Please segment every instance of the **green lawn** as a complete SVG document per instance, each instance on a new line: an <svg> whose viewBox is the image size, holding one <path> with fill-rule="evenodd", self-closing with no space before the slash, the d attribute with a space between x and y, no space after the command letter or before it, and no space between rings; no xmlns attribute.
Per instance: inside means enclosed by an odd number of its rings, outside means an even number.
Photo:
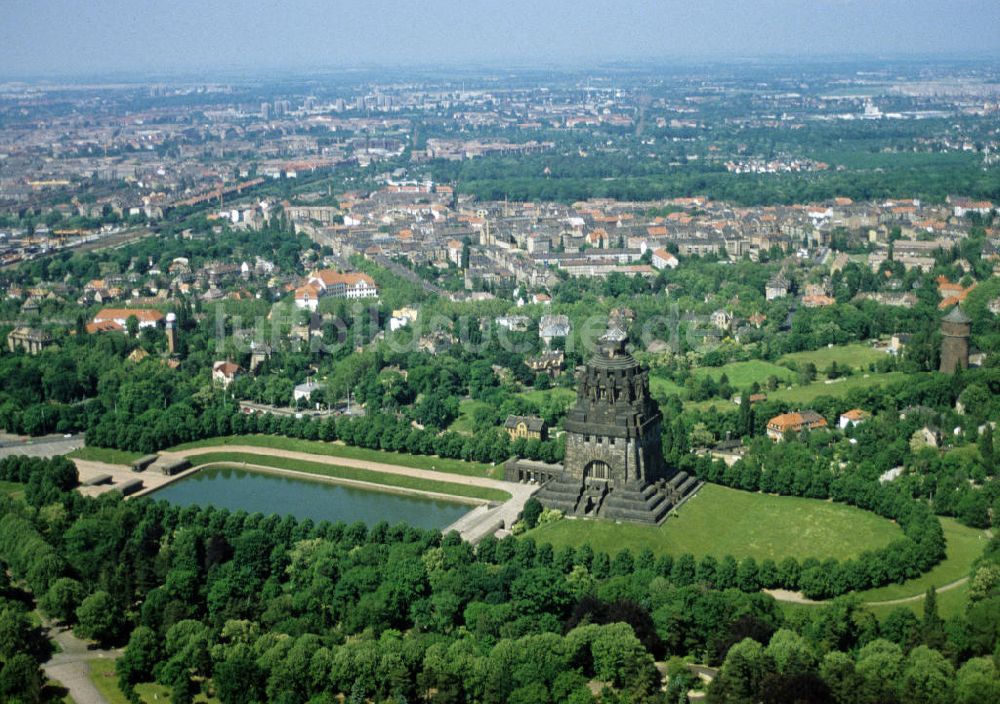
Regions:
<svg viewBox="0 0 1000 704"><path fill-rule="evenodd" d="M362 460L422 469L428 469L466 476L499 476L502 472L502 467L492 467L488 464L451 459L434 456L392 452L348 446L338 443L305 440L273 435L243 435L210 438L180 445L170 449L170 451L181 451L187 449L228 445L240 445L270 448Z"/></svg>
<svg viewBox="0 0 1000 704"><path fill-rule="evenodd" d="M774 376L783 381L792 381L796 375L786 367L760 360L752 360L741 362L734 362L718 367L703 367L694 370L694 375L699 378L710 376L717 382L724 373L728 377L730 385L738 389L744 389L750 387L755 381L763 387L770 376Z"/></svg>
<svg viewBox="0 0 1000 704"><path fill-rule="evenodd" d="M25 488L25 484L17 482L4 481L0 481L0 495L12 496L13 497L23 494Z"/></svg>
<svg viewBox="0 0 1000 704"><path fill-rule="evenodd" d="M636 552L648 546L656 553L680 554L688 552L700 557L709 554L719 557L730 554L737 558L751 556L759 560L769 558L779 561L785 557L847 558L865 550L878 548L903 535L895 524L872 513L842 504L798 497L782 497L745 492L711 484L707 484L660 527L566 519L539 527L527 533L539 543L550 542L557 547L589 542L595 550L615 553L625 546Z"/></svg>
<svg viewBox="0 0 1000 704"><path fill-rule="evenodd" d="M821 374L835 361L840 366L848 366L858 369L868 369L869 364L886 358L886 353L875 349L865 342L847 345L830 347L812 351L786 354L778 360L778 364L786 364L790 363L801 364L812 362Z"/></svg>
<svg viewBox="0 0 1000 704"><path fill-rule="evenodd" d="M956 588L937 594L938 614L945 618L952 618L963 613L968 602L968 584L966 583ZM918 618L923 617L923 609L924 599L922 594L919 600L894 605L884 604L866 606L878 619L882 620L896 608L904 607L913 611Z"/></svg>
<svg viewBox="0 0 1000 704"><path fill-rule="evenodd" d="M900 606L911 609L918 617L922 617L924 596L930 585L939 588L968 576L973 562L981 553L986 546L988 539L985 532L964 526L949 518L941 518L947 544L945 560L920 577L907 581L857 593L858 598L867 605L864 607L881 619ZM937 593L938 611L945 618L954 617L963 611L967 602L968 583L964 583L958 587ZM813 609L815 605L803 605L780 602L785 613L801 609ZM880 603L914 596L919 599L898 604Z"/></svg>
<svg viewBox="0 0 1000 704"><path fill-rule="evenodd" d="M664 377L651 374L649 377L650 390L652 395L663 395L668 397L672 395L682 395L684 391L683 387L672 380Z"/></svg>
<svg viewBox="0 0 1000 704"><path fill-rule="evenodd" d="M473 414L480 408L489 406L486 402L472 399L462 399L459 405L459 417L450 425L449 430L468 434L472 434L473 430Z"/></svg>
<svg viewBox="0 0 1000 704"><path fill-rule="evenodd" d="M840 398L845 396L853 389L884 385L905 380L909 376L902 372L890 372L888 373L859 373L828 384L821 380L808 385L793 385L766 392L769 400L783 401L797 406L806 407L821 396ZM714 398L698 402L688 401L684 403L684 410L704 413L713 405L719 413L736 412L739 408L728 399Z"/></svg>
<svg viewBox="0 0 1000 704"><path fill-rule="evenodd" d="M874 602L897 599L922 594L931 586L940 587L969 575L973 561L984 551L989 540L984 531L964 526L950 518L940 518L946 540L946 559L924 574L919 577L900 584L894 584L858 593L864 602Z"/></svg>
<svg viewBox="0 0 1000 704"><path fill-rule="evenodd" d="M567 406L571 405L576 400L576 390L563 387L553 387L553 388L541 390L536 389L520 392L518 395L536 404L544 404L548 398L553 398Z"/></svg>
<svg viewBox="0 0 1000 704"><path fill-rule="evenodd" d="M858 374L828 383L817 381L809 385L778 389L768 393L769 400L781 400L793 404L808 404L821 396L830 396L836 398L846 396L852 389L886 385L906 379L908 374L901 372Z"/></svg>
<svg viewBox="0 0 1000 704"><path fill-rule="evenodd" d="M129 465L136 460L144 456L142 453L130 452L111 448L93 447L83 447L68 453L67 457L71 458L122 465Z"/></svg>
<svg viewBox="0 0 1000 704"><path fill-rule="evenodd" d="M89 662L88 676L94 686L110 704L128 704L128 700L118 687L114 664L114 660L104 659L94 659ZM169 687L155 683L143 683L136 686L136 691L143 703L150 704L157 702L169 702L171 691ZM193 699L198 704L217 704L218 699L200 693Z"/></svg>
<svg viewBox="0 0 1000 704"><path fill-rule="evenodd" d="M707 413L713 406L718 414L737 413L739 407L730 400L717 397L703 401L687 401L683 403L683 408L685 412Z"/></svg>
<svg viewBox="0 0 1000 704"><path fill-rule="evenodd" d="M361 481L392 487L432 492L460 497L481 499L502 502L510 499L510 494L501 490L448 482L431 480L399 474L394 474L350 467L344 467L273 456L234 452L217 452L189 457L195 466L223 463L238 466L244 463L303 472L327 477Z"/></svg>

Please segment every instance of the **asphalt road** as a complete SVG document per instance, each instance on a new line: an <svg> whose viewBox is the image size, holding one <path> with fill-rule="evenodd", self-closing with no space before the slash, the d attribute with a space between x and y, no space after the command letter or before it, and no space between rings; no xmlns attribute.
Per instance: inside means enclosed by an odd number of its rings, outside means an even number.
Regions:
<svg viewBox="0 0 1000 704"><path fill-rule="evenodd" d="M0 438L0 457L16 455L27 455L37 457L50 457L64 454L84 446L84 434L76 434L69 438L59 434L31 438L19 438L15 436L6 435Z"/></svg>

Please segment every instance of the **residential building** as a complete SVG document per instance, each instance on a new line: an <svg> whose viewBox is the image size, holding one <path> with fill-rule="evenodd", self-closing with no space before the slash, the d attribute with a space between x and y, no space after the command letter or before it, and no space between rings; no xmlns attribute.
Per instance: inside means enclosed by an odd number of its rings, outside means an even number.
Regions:
<svg viewBox="0 0 1000 704"><path fill-rule="evenodd" d="M393 332L408 325L416 320L418 316L418 310L411 307L406 307L393 310L389 322L389 330Z"/></svg>
<svg viewBox="0 0 1000 704"><path fill-rule="evenodd" d="M675 269L679 264L679 260L674 255L662 248L658 248L653 250L651 261L652 266L658 270L662 270L666 268Z"/></svg>
<svg viewBox="0 0 1000 704"><path fill-rule="evenodd" d="M463 243L460 241L452 239L447 242L447 256L449 261L457 266L461 266L462 260Z"/></svg>
<svg viewBox="0 0 1000 704"><path fill-rule="evenodd" d="M357 299L364 298L374 298L378 296L377 286L371 277L366 274L358 272L341 273L334 270L327 269L314 271L307 278L306 283L316 287L320 296L329 296L339 298Z"/></svg>
<svg viewBox="0 0 1000 704"><path fill-rule="evenodd" d="M308 283L295 289L295 304L298 309L307 309L312 312L316 311L318 307L321 290L313 284Z"/></svg>
<svg viewBox="0 0 1000 704"><path fill-rule="evenodd" d="M314 392L320 389L320 385L313 381L308 381L304 383L296 385L293 390L293 402L297 404L300 401L310 401Z"/></svg>
<svg viewBox="0 0 1000 704"><path fill-rule="evenodd" d="M859 409L852 409L843 413L839 417L839 422L838 424L841 429L845 429L849 426L855 427L869 418L870 414L863 410Z"/></svg>
<svg viewBox="0 0 1000 704"><path fill-rule="evenodd" d="M564 315L546 315L541 317L539 324L539 337L542 338L546 345L550 345L553 339L558 338L566 338L570 333L570 322L568 316Z"/></svg>
<svg viewBox="0 0 1000 704"><path fill-rule="evenodd" d="M766 431L769 438L776 442L783 440L787 432L796 433L806 430L810 430L827 427L827 422L825 418L816 412L811 410L786 413L773 417L768 421Z"/></svg>
<svg viewBox="0 0 1000 704"><path fill-rule="evenodd" d="M164 314L158 310L148 309L106 308L98 312L93 319L93 323L98 326L103 324L112 323L122 330L126 330L128 318L135 316L140 329L157 326L164 318Z"/></svg>
<svg viewBox="0 0 1000 704"><path fill-rule="evenodd" d="M239 365L228 361L218 361L213 364L212 378L213 382L220 385L224 388L228 388L230 384L243 374L243 370Z"/></svg>
<svg viewBox="0 0 1000 704"><path fill-rule="evenodd" d="M766 301L774 300L785 297L788 293L789 287L789 283L781 274L777 274L768 281L765 288Z"/></svg>
<svg viewBox="0 0 1000 704"><path fill-rule="evenodd" d="M564 369L565 359L564 352L561 350L544 351L537 356L525 359L525 363L532 372L536 374L543 373L554 379Z"/></svg>
<svg viewBox="0 0 1000 704"><path fill-rule="evenodd" d="M523 438L530 440L545 440L547 436L547 429L543 419L536 416L522 416L510 415L506 420L504 426L505 429L512 440Z"/></svg>

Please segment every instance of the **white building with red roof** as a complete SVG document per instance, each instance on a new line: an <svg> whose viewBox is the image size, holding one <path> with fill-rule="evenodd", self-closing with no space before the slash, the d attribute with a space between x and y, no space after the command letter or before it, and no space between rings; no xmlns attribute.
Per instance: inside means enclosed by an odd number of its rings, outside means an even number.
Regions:
<svg viewBox="0 0 1000 704"><path fill-rule="evenodd" d="M676 256L662 248L658 248L653 250L651 261L652 266L658 270L662 270L668 267L674 269L679 265L679 261Z"/></svg>
<svg viewBox="0 0 1000 704"><path fill-rule="evenodd" d="M295 304L297 308L313 311L317 309L320 298L325 297L355 299L378 298L378 290L374 280L366 274L358 272L342 273L330 269L313 271L306 278L305 282L295 290Z"/></svg>

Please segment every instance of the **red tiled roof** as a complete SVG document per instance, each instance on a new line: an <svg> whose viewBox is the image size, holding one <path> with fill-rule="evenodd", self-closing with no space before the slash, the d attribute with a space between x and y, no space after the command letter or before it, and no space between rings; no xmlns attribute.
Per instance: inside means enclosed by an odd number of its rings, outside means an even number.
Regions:
<svg viewBox="0 0 1000 704"><path fill-rule="evenodd" d="M111 320L106 321L87 323L85 327L87 333L91 334L99 332L120 332L125 331L123 327L117 323Z"/></svg>
<svg viewBox="0 0 1000 704"><path fill-rule="evenodd" d="M164 318L163 313L157 310L149 309L127 309L105 308L98 312L94 318L94 322L100 322L119 319L127 319L134 315L141 322L158 322Z"/></svg>

